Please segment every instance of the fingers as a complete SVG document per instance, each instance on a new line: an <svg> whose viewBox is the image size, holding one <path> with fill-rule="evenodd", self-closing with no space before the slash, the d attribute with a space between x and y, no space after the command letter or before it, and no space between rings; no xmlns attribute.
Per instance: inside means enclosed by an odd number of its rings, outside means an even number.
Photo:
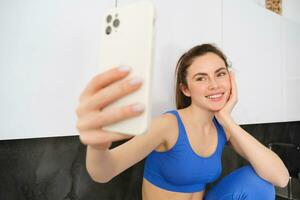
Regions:
<svg viewBox="0 0 300 200"><path fill-rule="evenodd" d="M141 87L142 83L142 79L140 78L133 78L133 79L121 81L110 85L97 93L91 98L87 105L87 109L96 110L100 110L104 108L104 107L118 99L135 91Z"/></svg>
<svg viewBox="0 0 300 200"><path fill-rule="evenodd" d="M104 131L101 127L136 116L142 113L145 108L141 105L130 105L118 108L112 108L102 109L107 105L120 98L137 90L142 84L142 79L124 79L129 73L129 68L123 67L120 68L116 68L109 70L94 77L87 86L80 96L80 103L76 110L78 119L77 122L77 128L80 133L80 139L82 143L102 149L106 149L110 146L112 142L129 138L134 136L132 136Z"/></svg>
<svg viewBox="0 0 300 200"><path fill-rule="evenodd" d="M128 67L122 66L120 67L111 69L95 76L88 84L80 96L80 101L82 101L87 97L91 96L101 89L114 82L124 78L125 77L129 74L130 70L130 68Z"/></svg>
<svg viewBox="0 0 300 200"><path fill-rule="evenodd" d="M139 104L133 104L135 105L131 105L119 108L111 109L107 109L100 112L100 111L91 112L87 115L80 118L77 123L77 128L79 131L83 131L87 130L100 128L106 125L107 125L133 117L134 117L141 114L142 113L144 109L143 105Z"/></svg>
<svg viewBox="0 0 300 200"><path fill-rule="evenodd" d="M96 76L92 79L80 97L80 103L77 108L76 111L78 117L82 116L91 111L98 110L102 109L109 104L118 99L133 92L142 86L142 79L138 78L133 79L129 80L120 80L125 78L129 73L129 68L123 67L118 67L120 68L115 68L107 71Z"/></svg>
<svg viewBox="0 0 300 200"><path fill-rule="evenodd" d="M105 111L91 112L88 113L84 116L80 117L77 123L77 128L80 133L80 139L82 143L93 147L99 149L108 149L112 142L131 138L134 136L128 135L120 134L103 130L102 127L106 125L132 117L136 116L142 113L144 109L144 107L138 104L134 104L136 105L132 105L120 108L111 109L103 110Z"/></svg>
<svg viewBox="0 0 300 200"><path fill-rule="evenodd" d="M230 72L231 89L231 99L234 99L232 100L237 101L237 87L235 79L235 75L233 71Z"/></svg>
<svg viewBox="0 0 300 200"><path fill-rule="evenodd" d="M137 90L137 89L141 87L142 83L141 84L142 79L130 79L132 80L128 80L120 81L116 83L110 85L97 92L94 96L88 98L80 103L77 109L77 116L80 117L85 114L91 112L97 111L97 112L102 109L109 104L118 99Z"/></svg>

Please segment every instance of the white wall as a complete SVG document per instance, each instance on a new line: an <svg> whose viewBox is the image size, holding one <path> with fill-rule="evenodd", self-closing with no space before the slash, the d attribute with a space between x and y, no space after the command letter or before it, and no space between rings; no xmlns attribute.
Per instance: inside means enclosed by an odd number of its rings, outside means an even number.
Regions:
<svg viewBox="0 0 300 200"><path fill-rule="evenodd" d="M260 6L265 7L265 1L267 0L248 0L253 2Z"/></svg>
<svg viewBox="0 0 300 200"><path fill-rule="evenodd" d="M300 23L300 1L298 0L281 0L282 11L281 15L286 18L290 20L295 22ZM266 0L249 0L247 1L251 1L260 6L264 8L265 8L265 4Z"/></svg>
<svg viewBox="0 0 300 200"><path fill-rule="evenodd" d="M0 95L1 99L0 110L0 139L7 139L55 136L76 134L75 125L76 121L75 110L78 103L78 96L87 83L97 72L100 17L104 10L114 5L114 1L108 0L93 0L87 1L71 0L32 0L26 1L13 0L9 1L0 1ZM243 4L239 1L227 0L191 0L187 1L177 0L156 0L157 16L156 25L157 25L155 61L153 84L153 116L159 115L169 109L174 109L174 71L177 60L184 51L197 44L208 42L215 43L222 48L232 61L237 71L240 101L233 114L239 123L260 123L296 120L300 120L300 111L296 103L300 94L293 84L298 84L298 77L300 73L297 69L295 58L299 57L299 40L296 36L299 32L299 26L287 19L285 26L280 17L250 1ZM119 5L126 4L135 0L122 0ZM288 64L289 68L283 67Z"/></svg>
<svg viewBox="0 0 300 200"><path fill-rule="evenodd" d="M238 85L239 101L233 114L239 123L262 123L283 121L283 95L281 65L282 56L281 53L281 20L280 16L261 7L249 1L231 0L225 0L223 6L223 49L231 60L236 71Z"/></svg>
<svg viewBox="0 0 300 200"><path fill-rule="evenodd" d="M98 48L99 23L100 15L106 7L111 6L110 1L101 1L93 0L84 2L79 0L51 0L33 0L27 1L13 0L11 1L0 1L0 94L1 98L0 111L0 138L4 139L68 135L75 135L75 115L74 110L77 104L79 94L86 82L96 71Z"/></svg>
<svg viewBox="0 0 300 200"><path fill-rule="evenodd" d="M55 136L76 134L75 125L76 121L75 110L78 103L78 96L89 80L97 73L100 20L102 12L115 4L112 0L91 0L87 2L78 0L55 0L51 1L45 0L40 1L32 0L28 1L12 0L10 1L0 1L0 81L0 94L1 98L0 111L0 120L2 125L0 129L0 138L5 139ZM167 109L174 107L173 102L173 73L175 64L179 56L188 48L194 45L205 42L214 42L220 44L221 38L221 2L216 0L210 1L200 0L194 0L187 3L183 1L164 0L155 2L157 10L157 28L155 62L153 88L153 115L161 114ZM131 2L123 0L119 5ZM207 23L208 18L211 23Z"/></svg>
<svg viewBox="0 0 300 200"><path fill-rule="evenodd" d="M282 16L283 16L288 19L292 21L297 22L299 25L300 23L300 1L298 0L282 0Z"/></svg>
<svg viewBox="0 0 300 200"><path fill-rule="evenodd" d="M284 121L299 121L300 105L299 107L300 97L300 91L299 87L300 83L300 70L299 66L300 50L299 51L300 43L300 23L284 18L282 20L282 64L283 68L282 68L284 76L283 77L284 96L284 112L285 110L284 117Z"/></svg>

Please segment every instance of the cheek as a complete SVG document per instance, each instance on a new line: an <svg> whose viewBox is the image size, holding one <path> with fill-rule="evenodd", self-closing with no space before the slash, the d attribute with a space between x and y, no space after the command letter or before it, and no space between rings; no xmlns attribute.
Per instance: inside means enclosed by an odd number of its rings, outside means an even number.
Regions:
<svg viewBox="0 0 300 200"><path fill-rule="evenodd" d="M227 88L230 93L231 90L231 83L230 82L227 84Z"/></svg>
<svg viewBox="0 0 300 200"><path fill-rule="evenodd" d="M229 78L227 78L223 80L223 85L226 90L230 92L231 90L231 83Z"/></svg>
<svg viewBox="0 0 300 200"><path fill-rule="evenodd" d="M191 94L196 94L194 95L200 94L204 94L206 90L206 87L202 85L198 84L194 84L193 86L192 84L190 88Z"/></svg>

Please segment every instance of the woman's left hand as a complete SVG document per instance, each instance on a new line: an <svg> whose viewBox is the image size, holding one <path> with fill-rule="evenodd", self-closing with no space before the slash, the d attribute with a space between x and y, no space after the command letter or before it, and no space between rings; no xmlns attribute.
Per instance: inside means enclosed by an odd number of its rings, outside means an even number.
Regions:
<svg viewBox="0 0 300 200"><path fill-rule="evenodd" d="M228 100L222 109L214 113L216 118L217 118L218 122L222 124L220 125L225 125L226 121L231 120L232 120L231 113L238 100L237 93L237 88L235 79L234 74L233 72L229 72L230 79L231 85L231 91L230 96Z"/></svg>

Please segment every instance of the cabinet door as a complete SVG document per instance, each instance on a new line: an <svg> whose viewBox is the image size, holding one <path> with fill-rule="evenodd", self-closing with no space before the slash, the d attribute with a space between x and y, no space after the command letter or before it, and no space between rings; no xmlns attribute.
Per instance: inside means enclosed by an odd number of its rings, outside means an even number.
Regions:
<svg viewBox="0 0 300 200"><path fill-rule="evenodd" d="M97 73L97 56L99 44L100 17L104 10L113 5L113 0L97 0L83 1L79 0L69 1L52 0L48 1L38 1L32 0L24 1L12 0L10 1L0 1L0 97L0 123L0 139L8 139L42 137L69 135L75 135L76 120L75 109L77 105L80 92L92 76Z"/></svg>
<svg viewBox="0 0 300 200"><path fill-rule="evenodd" d="M231 61L236 72L236 76L238 88L239 101L233 113L237 121L242 124L261 123L274 122L283 121L283 87L281 45L281 33L280 16L259 6L251 1L227 0L223 0L223 49Z"/></svg>
<svg viewBox="0 0 300 200"><path fill-rule="evenodd" d="M186 1L178 0L157 0L155 3L157 12L156 27L155 57L153 73L153 84L152 91L153 97L152 101L153 111L153 115L156 116L170 109L174 109L175 105L174 85L175 69L177 61L182 54L194 46L209 42L221 45L222 27L222 0L190 0Z"/></svg>
<svg viewBox="0 0 300 200"><path fill-rule="evenodd" d="M76 120L75 109L78 103L78 96L89 80L97 73L100 23L101 17L105 10L114 5L115 1L110 0L72 1L62 1L56 0L38 3L32 0L24 2L12 0L8 2L0 3L0 24L2 28L0 32L0 92L1 98L0 111L0 139L30 138L73 135L77 133L75 127ZM155 5L157 12L155 50L153 76L153 115L158 115L174 107L174 74L175 66L179 56L194 45L206 42L221 43L221 25L222 13L221 0L192 0L186 1L176 0L155 0ZM118 2L120 6L133 2L137 0L126 0Z"/></svg>
<svg viewBox="0 0 300 200"><path fill-rule="evenodd" d="M282 43L283 65L284 83L283 81L284 89L284 115L286 121L300 121L300 108L299 104L300 100L300 88L299 90L300 82L300 69L299 64L300 64L299 60L300 56L300 23L295 22L285 18L282 18Z"/></svg>

